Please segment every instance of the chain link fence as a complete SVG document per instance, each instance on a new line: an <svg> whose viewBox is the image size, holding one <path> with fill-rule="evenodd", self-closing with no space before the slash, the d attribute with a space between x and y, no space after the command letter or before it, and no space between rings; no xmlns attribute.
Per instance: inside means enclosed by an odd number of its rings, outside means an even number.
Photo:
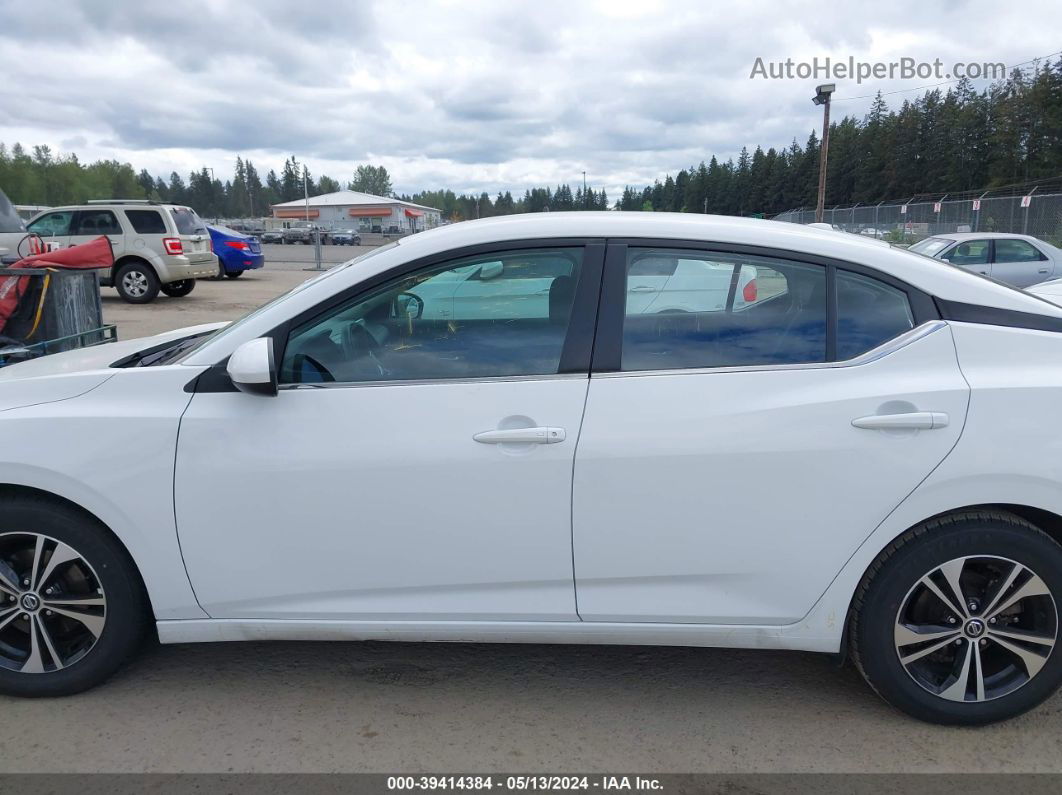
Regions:
<svg viewBox="0 0 1062 795"><path fill-rule="evenodd" d="M891 242L911 244L934 234L962 232L1005 232L1031 235L1056 245L1062 245L1062 191L1049 193L1037 191L1026 195L988 196L889 203L826 208L822 221L845 231L884 239ZM774 220L803 224L815 223L815 209L798 208L775 215Z"/></svg>

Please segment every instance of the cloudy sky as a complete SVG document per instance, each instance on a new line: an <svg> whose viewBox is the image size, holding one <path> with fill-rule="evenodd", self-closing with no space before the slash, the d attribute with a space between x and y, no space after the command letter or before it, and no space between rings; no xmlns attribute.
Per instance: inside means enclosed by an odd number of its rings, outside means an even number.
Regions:
<svg viewBox="0 0 1062 795"><path fill-rule="evenodd" d="M743 145L786 146L794 137L803 142L822 116L809 100L819 79L749 79L757 57L770 61L853 58L869 62L901 59L1015 64L1059 50L1062 5L1053 0L930 3L901 0L864 5L851 2L656 2L652 0L537 0L533 2L451 2L239 0L0 0L0 44L6 77L0 84L0 142L45 143L86 160L116 158L164 176L209 166L228 177L237 153L252 159L263 174L293 153L316 173L346 181L359 161L386 165L399 192L445 187L476 192L579 181L584 169L591 184L615 194L625 184L640 185L711 156L734 157ZM870 100L858 96L937 83L937 79L838 81L836 113L865 114ZM886 98L896 105L914 92Z"/></svg>

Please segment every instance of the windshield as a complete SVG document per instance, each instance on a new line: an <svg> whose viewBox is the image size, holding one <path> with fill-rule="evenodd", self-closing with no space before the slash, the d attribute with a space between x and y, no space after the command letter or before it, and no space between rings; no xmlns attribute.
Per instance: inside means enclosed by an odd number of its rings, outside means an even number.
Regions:
<svg viewBox="0 0 1062 795"><path fill-rule="evenodd" d="M218 330L196 341L195 345L183 351L181 359L186 358L208 341L219 339L275 305L302 291L312 285L345 270L351 266L394 248L399 245L399 241L393 241L346 262L335 266L321 274L299 284L293 288L259 307L241 318Z"/></svg>
<svg viewBox="0 0 1062 795"><path fill-rule="evenodd" d="M933 257L953 242L952 240L941 238L930 237L911 245L908 250L931 257Z"/></svg>
<svg viewBox="0 0 1062 795"><path fill-rule="evenodd" d="M171 211L178 233L182 235L204 235L208 233L205 223L202 220L192 209L183 207L172 207Z"/></svg>
<svg viewBox="0 0 1062 795"><path fill-rule="evenodd" d="M25 227L22 220L5 194L0 190L0 233L12 233L25 232Z"/></svg>

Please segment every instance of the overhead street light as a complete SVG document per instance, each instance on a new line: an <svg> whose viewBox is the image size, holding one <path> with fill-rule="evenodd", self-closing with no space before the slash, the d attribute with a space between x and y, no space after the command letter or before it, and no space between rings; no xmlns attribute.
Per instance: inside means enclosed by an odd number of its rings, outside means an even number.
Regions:
<svg viewBox="0 0 1062 795"><path fill-rule="evenodd" d="M816 105L823 105L824 111L823 132L820 147L820 161L818 190L815 219L817 224L823 222L827 162L828 154L830 97L836 88L836 84L820 84L816 89L816 94L812 101Z"/></svg>

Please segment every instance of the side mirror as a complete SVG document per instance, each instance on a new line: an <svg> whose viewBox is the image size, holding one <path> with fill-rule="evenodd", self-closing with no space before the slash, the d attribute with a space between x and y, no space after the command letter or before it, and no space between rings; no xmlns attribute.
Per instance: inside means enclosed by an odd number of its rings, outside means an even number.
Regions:
<svg viewBox="0 0 1062 795"><path fill-rule="evenodd" d="M503 262L497 261L484 264L480 269L478 277L481 280L488 280L496 278L502 274L504 270Z"/></svg>
<svg viewBox="0 0 1062 795"><path fill-rule="evenodd" d="M240 390L249 394L269 396L276 396L278 391L277 376L273 355L273 340L266 337L251 340L239 346L230 356L226 370L233 384Z"/></svg>

